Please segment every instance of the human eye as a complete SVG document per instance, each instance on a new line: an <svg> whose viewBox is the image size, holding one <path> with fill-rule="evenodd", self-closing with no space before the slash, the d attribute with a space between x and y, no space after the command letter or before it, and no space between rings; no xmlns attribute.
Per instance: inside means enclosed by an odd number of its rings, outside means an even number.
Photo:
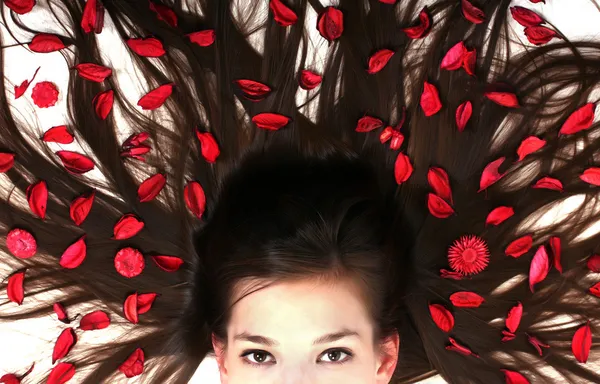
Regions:
<svg viewBox="0 0 600 384"><path fill-rule="evenodd" d="M346 349L342 349L338 348L339 349L331 349L325 352L324 352L322 356L324 356L333 361L325 361L325 363L336 364L343 364L348 362L351 361L354 355L352 352ZM348 356L342 360L343 359L339 356L342 354Z"/></svg>
<svg viewBox="0 0 600 384"><path fill-rule="evenodd" d="M246 350L239 356L243 358L244 363L254 367L259 367L267 365L272 363L264 363L264 360L266 360L267 356L273 356L266 351L260 350ZM257 362L250 361L250 357L259 357Z"/></svg>

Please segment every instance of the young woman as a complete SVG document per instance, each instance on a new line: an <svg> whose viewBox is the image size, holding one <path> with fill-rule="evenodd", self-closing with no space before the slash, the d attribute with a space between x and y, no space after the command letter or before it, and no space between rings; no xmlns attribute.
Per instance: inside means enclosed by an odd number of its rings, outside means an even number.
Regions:
<svg viewBox="0 0 600 384"><path fill-rule="evenodd" d="M59 90L51 81L35 82L34 77L0 91L0 168L3 178L0 208L2 263L7 269L1 288L7 298L0 307L4 323L50 315L62 329L50 336L51 369L24 362L22 371L5 373L3 383L113 383L137 380L144 383L187 383L205 356L216 356L222 383L410 383L439 374L449 383L600 383L593 349L600 319L599 237L594 229L600 172L595 88L600 80L600 43L571 41L541 16L544 0L511 5L509 0L341 0L331 5L314 0L264 0L269 12L249 1L66 0L62 1L3 0L25 48L41 54L62 53L71 72L68 88ZM63 124L52 126L36 137L9 106L9 99L28 96L41 109L54 106L58 94L66 94L68 111ZM130 53L144 92L129 99L115 73L112 58L101 49L105 27L113 27ZM316 30L328 49L322 71L309 65L307 29ZM43 31L32 27L25 18L42 9L48 12ZM92 337L117 328L125 332L118 338L93 344ZM523 50L513 51L511 25L526 41ZM258 30L263 33L260 51L251 42ZM132 128L123 134L117 115Z"/></svg>

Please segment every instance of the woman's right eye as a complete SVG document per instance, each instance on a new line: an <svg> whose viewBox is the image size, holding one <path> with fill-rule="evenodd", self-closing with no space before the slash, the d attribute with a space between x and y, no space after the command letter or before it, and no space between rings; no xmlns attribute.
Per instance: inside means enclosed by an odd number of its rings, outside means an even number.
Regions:
<svg viewBox="0 0 600 384"><path fill-rule="evenodd" d="M269 364L266 360L271 356L268 352L263 351L259 350L253 350L249 351L244 351L241 356L243 358L244 363L257 367L263 366Z"/></svg>

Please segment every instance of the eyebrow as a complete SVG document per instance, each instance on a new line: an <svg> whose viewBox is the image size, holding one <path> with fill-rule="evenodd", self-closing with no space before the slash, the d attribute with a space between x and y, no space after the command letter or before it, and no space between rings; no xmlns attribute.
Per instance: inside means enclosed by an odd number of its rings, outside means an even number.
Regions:
<svg viewBox="0 0 600 384"><path fill-rule="evenodd" d="M361 337L356 331L344 328L339 331L332 333L327 334L320 337L314 340L313 345L328 343L336 341L346 337L355 336L359 338ZM241 333L234 336L234 340L250 341L254 343L261 344L271 347L275 346L279 346L279 343L273 339L264 336L258 335L252 335L245 331Z"/></svg>

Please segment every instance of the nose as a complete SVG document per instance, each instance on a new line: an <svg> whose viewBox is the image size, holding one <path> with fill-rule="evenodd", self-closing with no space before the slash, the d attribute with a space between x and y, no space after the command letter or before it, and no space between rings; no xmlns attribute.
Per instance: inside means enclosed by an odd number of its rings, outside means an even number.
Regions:
<svg viewBox="0 0 600 384"><path fill-rule="evenodd" d="M292 366L289 366L284 369L282 373L283 379L279 382L282 384L313 384L316 382L310 371L304 363L299 363Z"/></svg>

